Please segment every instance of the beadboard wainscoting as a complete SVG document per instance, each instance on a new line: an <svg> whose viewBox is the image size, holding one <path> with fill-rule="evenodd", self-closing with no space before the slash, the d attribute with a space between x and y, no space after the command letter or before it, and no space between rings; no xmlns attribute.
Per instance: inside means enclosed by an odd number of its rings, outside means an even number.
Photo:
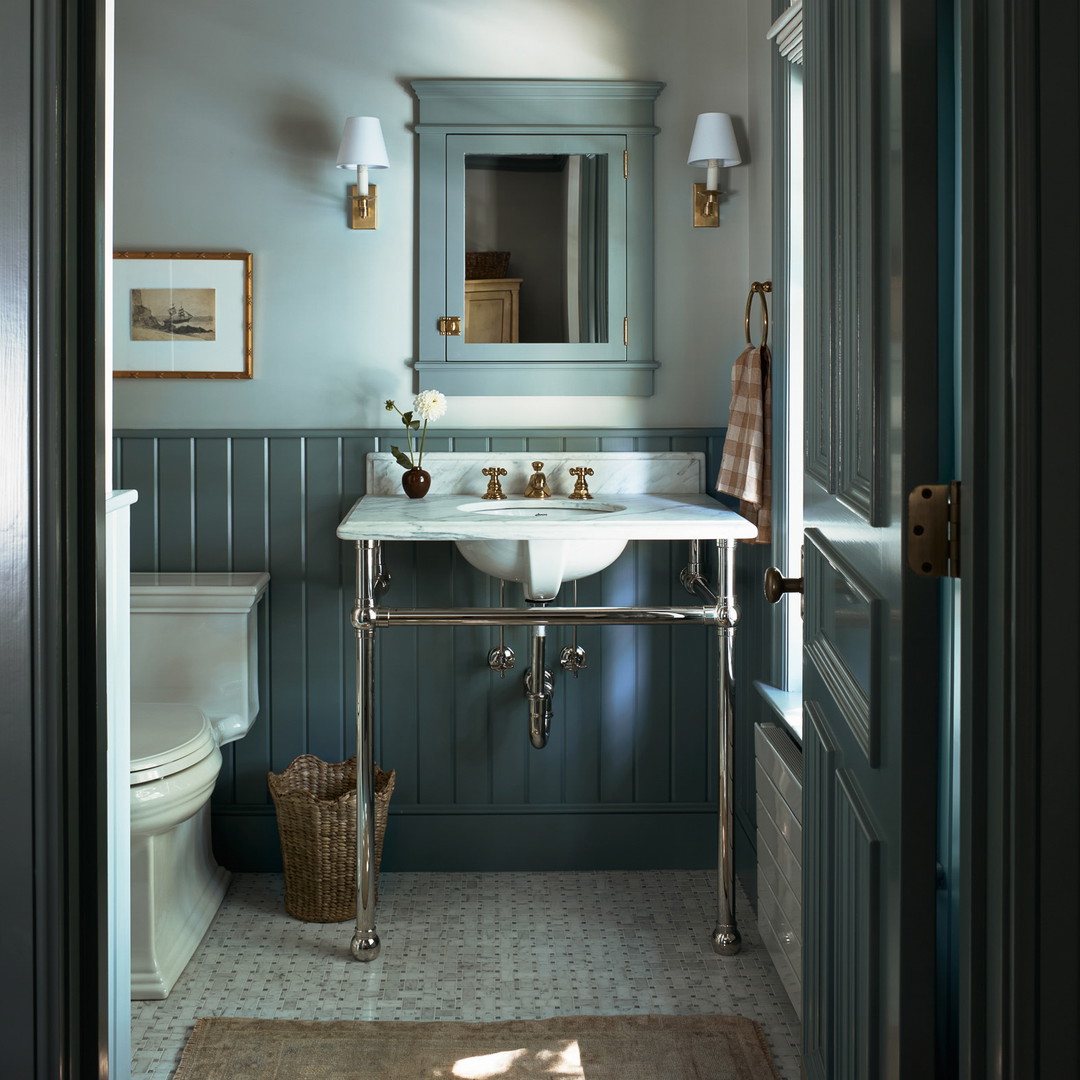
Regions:
<svg viewBox="0 0 1080 1080"><path fill-rule="evenodd" d="M579 627L588 667L576 678L558 667L558 652L571 640L571 627L553 632L548 664L556 671L551 743L542 751L530 748L521 678L528 661L528 628L508 628L503 638L517 653L517 666L503 678L487 668L487 652L500 641L498 628L395 628L378 632L377 761L398 772L383 856L383 867L402 870L692 869L716 864L715 635L709 628ZM354 635L348 620L353 598L354 550L335 536L336 525L364 489L365 454L402 442L401 431L160 431L119 431L115 438L116 487L139 491L131 522L131 567L137 571L269 571L270 582L260 635L260 714L248 737L224 748L224 764L212 804L216 852L223 864L238 871L280 870L277 828L265 778L305 752L336 762L354 753ZM426 450L490 452L492 465L506 452L663 450L704 451L709 478L716 475L723 443L720 429L590 433L571 431L539 434L452 432L428 436ZM499 584L468 565L450 542L387 543L384 557L393 582L384 602L392 606L485 606L499 604ZM683 542L634 542L610 568L579 583L578 601L585 605L685 604L688 598L676 579L687 558ZM739 696L755 715L738 717L736 777L740 869L754 866L753 721L759 718L752 691ZM739 682L761 655L768 629L747 619L744 605L736 649ZM739 597L760 592L762 552L739 545ZM519 586L506 585L506 603L523 603ZM603 476L590 478L594 492L603 495ZM571 603L573 586L564 586L561 602Z"/></svg>

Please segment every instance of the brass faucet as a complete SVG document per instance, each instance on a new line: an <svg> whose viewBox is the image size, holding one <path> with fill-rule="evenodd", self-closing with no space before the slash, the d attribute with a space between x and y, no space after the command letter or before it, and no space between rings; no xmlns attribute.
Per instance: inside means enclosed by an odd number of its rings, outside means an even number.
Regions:
<svg viewBox="0 0 1080 1080"><path fill-rule="evenodd" d="M569 497L570 499L581 500L589 500L593 498L592 494L589 491L586 476L591 476L595 474L592 468L584 467L575 467L568 470L570 474L577 477L573 493Z"/></svg>
<svg viewBox="0 0 1080 1080"><path fill-rule="evenodd" d="M487 489L481 499L490 500L502 500L507 498L501 487L500 476L507 476L507 469L500 467L491 467L482 469L482 475L489 477Z"/></svg>
<svg viewBox="0 0 1080 1080"><path fill-rule="evenodd" d="M542 499L551 497L551 491L546 477L542 471L544 462L534 461L532 465L534 472L527 483L524 493L524 497Z"/></svg>

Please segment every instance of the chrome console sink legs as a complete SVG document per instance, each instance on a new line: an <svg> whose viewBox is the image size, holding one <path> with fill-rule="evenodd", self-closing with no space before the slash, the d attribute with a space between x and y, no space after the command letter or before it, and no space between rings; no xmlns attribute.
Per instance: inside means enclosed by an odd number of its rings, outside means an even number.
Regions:
<svg viewBox="0 0 1080 1080"><path fill-rule="evenodd" d="M717 606L718 685L717 690L718 858L718 905L717 922L712 938L714 951L723 956L736 955L741 949L741 936L736 925L734 888L733 749L734 745L733 676L733 643L738 614L735 604L733 542L718 541Z"/></svg>
<svg viewBox="0 0 1080 1080"><path fill-rule="evenodd" d="M388 580L382 571L380 543L360 540L357 544L357 595L351 622L356 632L357 820L357 884L356 925L351 944L352 955L358 961L371 961L378 957L381 946L375 927L374 763L374 725L375 593L379 583Z"/></svg>
<svg viewBox="0 0 1080 1080"><path fill-rule="evenodd" d="M679 573L679 581L689 593L703 596L715 606L717 643L717 694L718 858L717 923L712 936L714 952L724 956L736 955L741 949L741 936L737 927L734 903L734 844L733 760L734 732L733 689L734 685L733 646L738 613L734 593L734 541L717 540L718 567L715 593L708 585L703 575L700 541L690 541L687 566Z"/></svg>
<svg viewBox="0 0 1080 1080"><path fill-rule="evenodd" d="M534 630L528 688L530 736L533 746L544 746L551 727L551 675L543 667L547 626L612 625L712 625L717 632L718 865L717 922L712 937L714 950L725 957L738 953L742 944L735 917L733 838L733 643L738 616L734 593L734 540L717 540L718 567L715 594L701 575L700 543L692 542L690 562L679 578L686 590L706 600L701 607L601 607L453 608L405 609L377 608L374 597L390 579L382 567L380 542L357 540L357 593L351 621L356 633L357 803L357 918L350 951L358 961L376 960L381 946L375 927L374 769L375 675L375 630L395 626L484 626L531 625Z"/></svg>

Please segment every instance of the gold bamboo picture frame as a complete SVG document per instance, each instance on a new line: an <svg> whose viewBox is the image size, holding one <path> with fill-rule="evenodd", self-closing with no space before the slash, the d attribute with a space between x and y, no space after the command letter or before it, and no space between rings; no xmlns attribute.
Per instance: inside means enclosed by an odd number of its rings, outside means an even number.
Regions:
<svg viewBox="0 0 1080 1080"><path fill-rule="evenodd" d="M252 254L245 252L115 252L113 266L113 372L114 378L151 379L251 379L253 375L252 319Z"/></svg>

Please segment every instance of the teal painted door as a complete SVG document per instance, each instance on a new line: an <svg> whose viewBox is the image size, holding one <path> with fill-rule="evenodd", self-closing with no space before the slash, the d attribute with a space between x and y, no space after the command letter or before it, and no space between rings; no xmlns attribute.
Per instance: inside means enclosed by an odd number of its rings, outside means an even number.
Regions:
<svg viewBox="0 0 1080 1080"><path fill-rule="evenodd" d="M934 1074L935 812L939 643L938 586L906 569L904 527L907 491L919 483L937 482L936 319L936 107L933 3L928 0L839 0L805 10L806 280L807 365L804 520L804 800L804 1061L810 1080L873 1080Z"/></svg>

